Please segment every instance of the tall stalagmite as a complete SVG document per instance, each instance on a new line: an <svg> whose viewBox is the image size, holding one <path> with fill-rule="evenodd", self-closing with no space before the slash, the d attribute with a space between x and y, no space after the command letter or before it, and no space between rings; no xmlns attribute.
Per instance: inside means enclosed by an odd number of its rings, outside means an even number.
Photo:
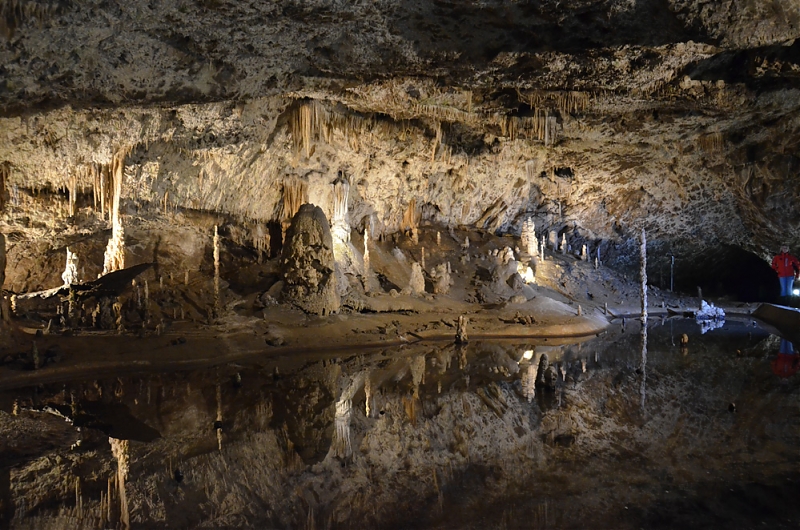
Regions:
<svg viewBox="0 0 800 530"><path fill-rule="evenodd" d="M116 153L113 158L111 171L113 188L112 191L111 218L112 226L112 235L105 252L103 274L123 269L125 268L125 252L124 229L122 225L120 214L120 200L122 188L123 172L125 163L126 151L123 150Z"/></svg>
<svg viewBox="0 0 800 530"><path fill-rule="evenodd" d="M283 299L309 313L323 315L339 312L340 298L337 288L332 237L328 222L322 209L312 204L303 204L293 219L286 235L286 240L281 257L281 267L285 284L283 291Z"/></svg>

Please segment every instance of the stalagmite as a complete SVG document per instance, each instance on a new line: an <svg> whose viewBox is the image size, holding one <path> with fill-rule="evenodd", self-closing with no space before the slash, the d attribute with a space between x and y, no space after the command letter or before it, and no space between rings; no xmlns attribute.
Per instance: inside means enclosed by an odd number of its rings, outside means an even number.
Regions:
<svg viewBox="0 0 800 530"><path fill-rule="evenodd" d="M647 264L646 243L646 232L642 228L641 233L640 260L640 269L641 285L640 289L641 297L641 318L642 322L641 331L641 341L642 345L641 360L642 379L640 392L641 396L641 406L643 413L646 400L646 373L648 332L647 327L648 312L647 305L647 275L646 268Z"/></svg>
<svg viewBox="0 0 800 530"><path fill-rule="evenodd" d="M581 260L584 261L588 261L588 256L587 245L583 244L585 245L582 245L581 254Z"/></svg>
<svg viewBox="0 0 800 530"><path fill-rule="evenodd" d="M462 248L462 250L468 250L470 246L470 241L468 236L466 236L464 241L461 246Z"/></svg>
<svg viewBox="0 0 800 530"><path fill-rule="evenodd" d="M468 333L467 329L468 323L468 317L461 315L458 320L457 329L455 340L456 344L466 344L468 341Z"/></svg>
<svg viewBox="0 0 800 530"><path fill-rule="evenodd" d="M65 286L68 286L79 282L77 266L78 264L78 258L77 254L70 251L69 246L66 249L66 264L65 269L61 276Z"/></svg>
<svg viewBox="0 0 800 530"><path fill-rule="evenodd" d="M539 254L543 262L545 259L545 250L546 246L545 241L545 236L546 235L542 234L540 245L540 250Z"/></svg>
<svg viewBox="0 0 800 530"><path fill-rule="evenodd" d="M421 261L420 259L421 268L424 270L426 268L425 259L425 247L421 247Z"/></svg>
<svg viewBox="0 0 800 530"><path fill-rule="evenodd" d="M447 294L449 291L453 283L449 269L449 263L443 263L434 267L430 273L434 283L433 290L435 294Z"/></svg>
<svg viewBox="0 0 800 530"><path fill-rule="evenodd" d="M367 418L371 417L371 403L373 398L372 393L372 385L371 380L368 375L365 380L364 391L365 389L365 415Z"/></svg>
<svg viewBox="0 0 800 530"><path fill-rule="evenodd" d="M441 247L441 233L438 231L437 230L436 237L436 241L437 247Z"/></svg>
<svg viewBox="0 0 800 530"><path fill-rule="evenodd" d="M333 184L333 200L334 206L333 215L331 221L331 232L334 240L335 250L337 244L347 244L350 240L350 225L348 219L348 204L350 185L345 176L343 171L339 171L338 175Z"/></svg>
<svg viewBox="0 0 800 530"><path fill-rule="evenodd" d="M190 271L186 270L184 276L184 285L187 286L189 285L189 272Z"/></svg>
<svg viewBox="0 0 800 530"><path fill-rule="evenodd" d="M522 244L526 251L531 256L538 256L538 244L535 232L535 226L532 217L528 217L523 223L522 227L521 238Z"/></svg>
<svg viewBox="0 0 800 530"><path fill-rule="evenodd" d="M565 234L562 234L562 236L559 249L563 255L567 253L567 249L566 236Z"/></svg>
<svg viewBox="0 0 800 530"><path fill-rule="evenodd" d="M425 283L422 268L419 263L415 262L412 265L408 288L404 290L406 294L417 295L425 294Z"/></svg>
<svg viewBox="0 0 800 530"><path fill-rule="evenodd" d="M125 249L124 232L119 211L122 186L124 164L127 151L126 149L115 154L112 160L111 174L113 189L112 188L111 212L112 236L108 243L104 257L104 262L103 275L125 268Z"/></svg>
<svg viewBox="0 0 800 530"><path fill-rule="evenodd" d="M550 248L554 251L557 251L558 245L558 241L557 234L555 230L550 230L548 233L548 239L547 243Z"/></svg>
<svg viewBox="0 0 800 530"><path fill-rule="evenodd" d="M364 241L363 264L363 283L365 292L369 292L369 281L370 261L370 257L368 244L369 240L368 234L369 230L365 228L364 235Z"/></svg>

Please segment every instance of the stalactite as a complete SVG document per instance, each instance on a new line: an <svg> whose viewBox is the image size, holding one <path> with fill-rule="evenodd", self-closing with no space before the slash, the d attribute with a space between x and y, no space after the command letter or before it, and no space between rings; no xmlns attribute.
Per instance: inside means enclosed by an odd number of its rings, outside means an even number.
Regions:
<svg viewBox="0 0 800 530"><path fill-rule="evenodd" d="M526 94L520 94L520 99L526 100L527 104L533 108L551 106L556 108L563 112L572 113L584 112L588 109L591 98L590 94L586 92L574 91L533 91Z"/></svg>
<svg viewBox="0 0 800 530"><path fill-rule="evenodd" d="M435 161L437 150L442 140L442 133L441 122L437 122L435 129L435 137L432 145L431 156L431 164Z"/></svg>
<svg viewBox="0 0 800 530"><path fill-rule="evenodd" d="M718 153L722 151L724 147L724 138L722 133L716 132L705 134L698 137L698 145L705 153Z"/></svg>
<svg viewBox="0 0 800 530"><path fill-rule="evenodd" d="M57 11L59 7L59 2L20 0L2 0L0 3L0 32L7 40L11 40L17 28L32 19L36 19L40 24L44 21L52 17Z"/></svg>
<svg viewBox="0 0 800 530"><path fill-rule="evenodd" d="M403 214L401 225L402 230L410 232L412 237L416 234L420 219L420 214L417 209L416 198L411 198Z"/></svg>
<svg viewBox="0 0 800 530"><path fill-rule="evenodd" d="M68 192L69 208L69 217L74 217L76 213L77 195L77 187L78 177L76 173L77 170L73 170L69 176L69 188Z"/></svg>
<svg viewBox="0 0 800 530"><path fill-rule="evenodd" d="M307 192L307 182L296 178L288 178L283 183L282 200L279 214L278 216L281 221L282 232L282 236L285 240L285 233L291 223L292 219L302 205L308 201Z"/></svg>

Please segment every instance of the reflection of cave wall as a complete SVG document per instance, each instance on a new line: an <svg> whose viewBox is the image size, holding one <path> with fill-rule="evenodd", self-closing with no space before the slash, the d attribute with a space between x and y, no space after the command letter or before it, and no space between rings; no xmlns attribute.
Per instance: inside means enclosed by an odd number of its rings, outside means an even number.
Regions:
<svg viewBox="0 0 800 530"><path fill-rule="evenodd" d="M676 260L675 283L676 290L694 294L698 286L702 288L704 296L727 296L740 301L750 302L755 301L768 301L776 299L779 293L777 277L767 262L754 254L734 246L720 246L709 250L699 255L690 263L682 263Z"/></svg>
<svg viewBox="0 0 800 530"><path fill-rule="evenodd" d="M273 393L274 414L271 426L278 429L283 428L294 449L306 464L312 464L321 461L328 452L333 435L334 403L333 397L328 389L317 381L309 381L301 378L300 380L278 382Z"/></svg>

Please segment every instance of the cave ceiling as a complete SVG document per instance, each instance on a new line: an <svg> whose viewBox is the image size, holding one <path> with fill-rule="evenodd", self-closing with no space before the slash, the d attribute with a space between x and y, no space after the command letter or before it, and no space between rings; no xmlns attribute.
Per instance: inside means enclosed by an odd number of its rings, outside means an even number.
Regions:
<svg viewBox="0 0 800 530"><path fill-rule="evenodd" d="M781 241L800 246L798 158L800 54L800 2L743 0L369 1L51 1L0 2L0 155L6 198L24 210L26 190L76 188L91 195L92 180L85 166L108 162L121 149L127 153L123 196L138 205L205 210L263 222L276 218L285 179L305 180L310 200L330 211L329 184L341 168L352 177L352 225L371 215L385 232L398 229L405 208L413 198L429 220L517 234L525 216L535 216L537 229L565 232L576 241L624 243L645 227L655 248L697 255L705 249L731 244L765 256ZM10 209L3 215L6 232L24 232L20 219L30 214ZM38 237L67 226L51 219Z"/></svg>

